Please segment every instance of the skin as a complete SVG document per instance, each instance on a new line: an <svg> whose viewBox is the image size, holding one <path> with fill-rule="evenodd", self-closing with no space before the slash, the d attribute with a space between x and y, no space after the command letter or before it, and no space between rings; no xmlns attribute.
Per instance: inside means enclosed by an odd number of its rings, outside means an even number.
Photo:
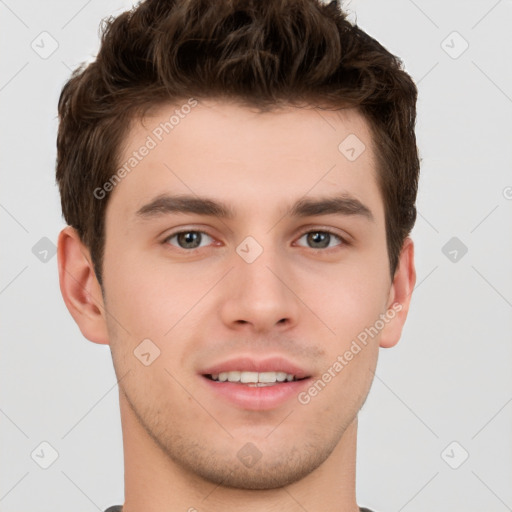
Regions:
<svg viewBox="0 0 512 512"><path fill-rule="evenodd" d="M384 209L377 183L374 153L368 124L356 110L326 111L288 107L265 113L232 103L211 100L200 102L112 191L107 208L103 293L95 277L89 252L71 226L60 232L58 251L60 286L65 303L84 336L93 342L110 345L119 386L125 462L125 511L263 511L358 512L355 494L357 415L370 389L380 347L393 347L399 340L416 279L412 239L405 239L397 271L391 281L386 243ZM396 304L402 308L307 405L294 397L273 410L249 410L232 405L209 389L198 372L210 365L240 355L259 357L281 355L308 371L312 382L321 377L360 333ZM161 193L195 195L225 202L235 213L231 219L186 213L169 213L144 220L135 212ZM289 215L290 207L297 199L328 197L349 192L371 210L373 221L361 215L328 214L300 218ZM151 117L133 122L121 161L142 145L152 130L173 113L177 105L160 107ZM350 134L356 134L367 148L355 161L349 161L337 147ZM147 337L160 349L160 355L147 367L133 354L136 347ZM241 258L235 248L249 235L264 249L252 264ZM204 231L200 248L180 248L178 237L168 238L177 231ZM252 467L245 467L236 453L250 441L262 456ZM314 243L307 234L328 229L347 241L331 236L328 249Z"/></svg>

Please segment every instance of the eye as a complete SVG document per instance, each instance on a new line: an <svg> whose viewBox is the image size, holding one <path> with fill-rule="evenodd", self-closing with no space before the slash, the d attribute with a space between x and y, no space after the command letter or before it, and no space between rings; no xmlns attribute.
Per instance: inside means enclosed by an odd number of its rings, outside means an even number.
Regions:
<svg viewBox="0 0 512 512"><path fill-rule="evenodd" d="M162 243L167 243L178 247L182 249L196 249L210 244L213 240L213 238L204 232L195 230L188 230L175 233L166 238ZM205 244L201 243L203 242L208 242Z"/></svg>
<svg viewBox="0 0 512 512"><path fill-rule="evenodd" d="M300 240L305 238L306 242L306 246L315 249L323 249L330 248L335 246L347 244L344 239L340 236L330 231L322 230L315 230L304 233L299 239ZM305 245L300 244L298 245L305 246Z"/></svg>

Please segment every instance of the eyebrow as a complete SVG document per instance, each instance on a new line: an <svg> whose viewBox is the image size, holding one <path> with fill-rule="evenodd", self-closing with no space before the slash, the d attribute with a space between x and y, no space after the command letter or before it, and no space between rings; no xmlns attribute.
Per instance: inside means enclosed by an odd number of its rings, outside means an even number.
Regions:
<svg viewBox="0 0 512 512"><path fill-rule="evenodd" d="M173 195L161 194L135 212L138 218L147 219L158 217L171 213L188 213L230 219L236 217L233 209L224 203L204 197L185 195ZM359 216L373 222L374 217L370 209L355 197L345 193L334 197L300 199L290 207L288 215L295 217L304 217L335 214L333 215Z"/></svg>
<svg viewBox="0 0 512 512"><path fill-rule="evenodd" d="M359 216L364 217L370 221L374 221L374 216L369 208L356 198L348 194L339 195L341 196L316 199L300 199L291 207L290 216L302 217L335 214L339 214L349 216Z"/></svg>

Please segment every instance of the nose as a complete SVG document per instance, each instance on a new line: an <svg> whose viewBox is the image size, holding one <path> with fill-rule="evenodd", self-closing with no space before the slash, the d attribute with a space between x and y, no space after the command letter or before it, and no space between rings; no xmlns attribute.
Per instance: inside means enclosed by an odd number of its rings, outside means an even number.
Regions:
<svg viewBox="0 0 512 512"><path fill-rule="evenodd" d="M232 329L247 330L260 333L269 332L276 329L283 331L291 328L296 325L299 317L300 300L293 290L295 284L292 269L284 260L284 255L279 255L268 246L255 261L249 263L237 254L234 254L234 267L227 277L229 281L224 291L220 312L221 318L225 325Z"/></svg>

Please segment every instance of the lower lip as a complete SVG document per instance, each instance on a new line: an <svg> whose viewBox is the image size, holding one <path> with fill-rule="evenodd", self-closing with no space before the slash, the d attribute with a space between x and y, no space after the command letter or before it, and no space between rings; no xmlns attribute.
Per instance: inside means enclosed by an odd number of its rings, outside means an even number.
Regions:
<svg viewBox="0 0 512 512"><path fill-rule="evenodd" d="M213 392L219 395L234 405L247 410L269 410L277 408L285 403L292 398L297 396L301 389L308 385L310 379L308 378L297 381L284 382L270 386L249 386L245 384L214 381L206 377L202 376L201 377Z"/></svg>

